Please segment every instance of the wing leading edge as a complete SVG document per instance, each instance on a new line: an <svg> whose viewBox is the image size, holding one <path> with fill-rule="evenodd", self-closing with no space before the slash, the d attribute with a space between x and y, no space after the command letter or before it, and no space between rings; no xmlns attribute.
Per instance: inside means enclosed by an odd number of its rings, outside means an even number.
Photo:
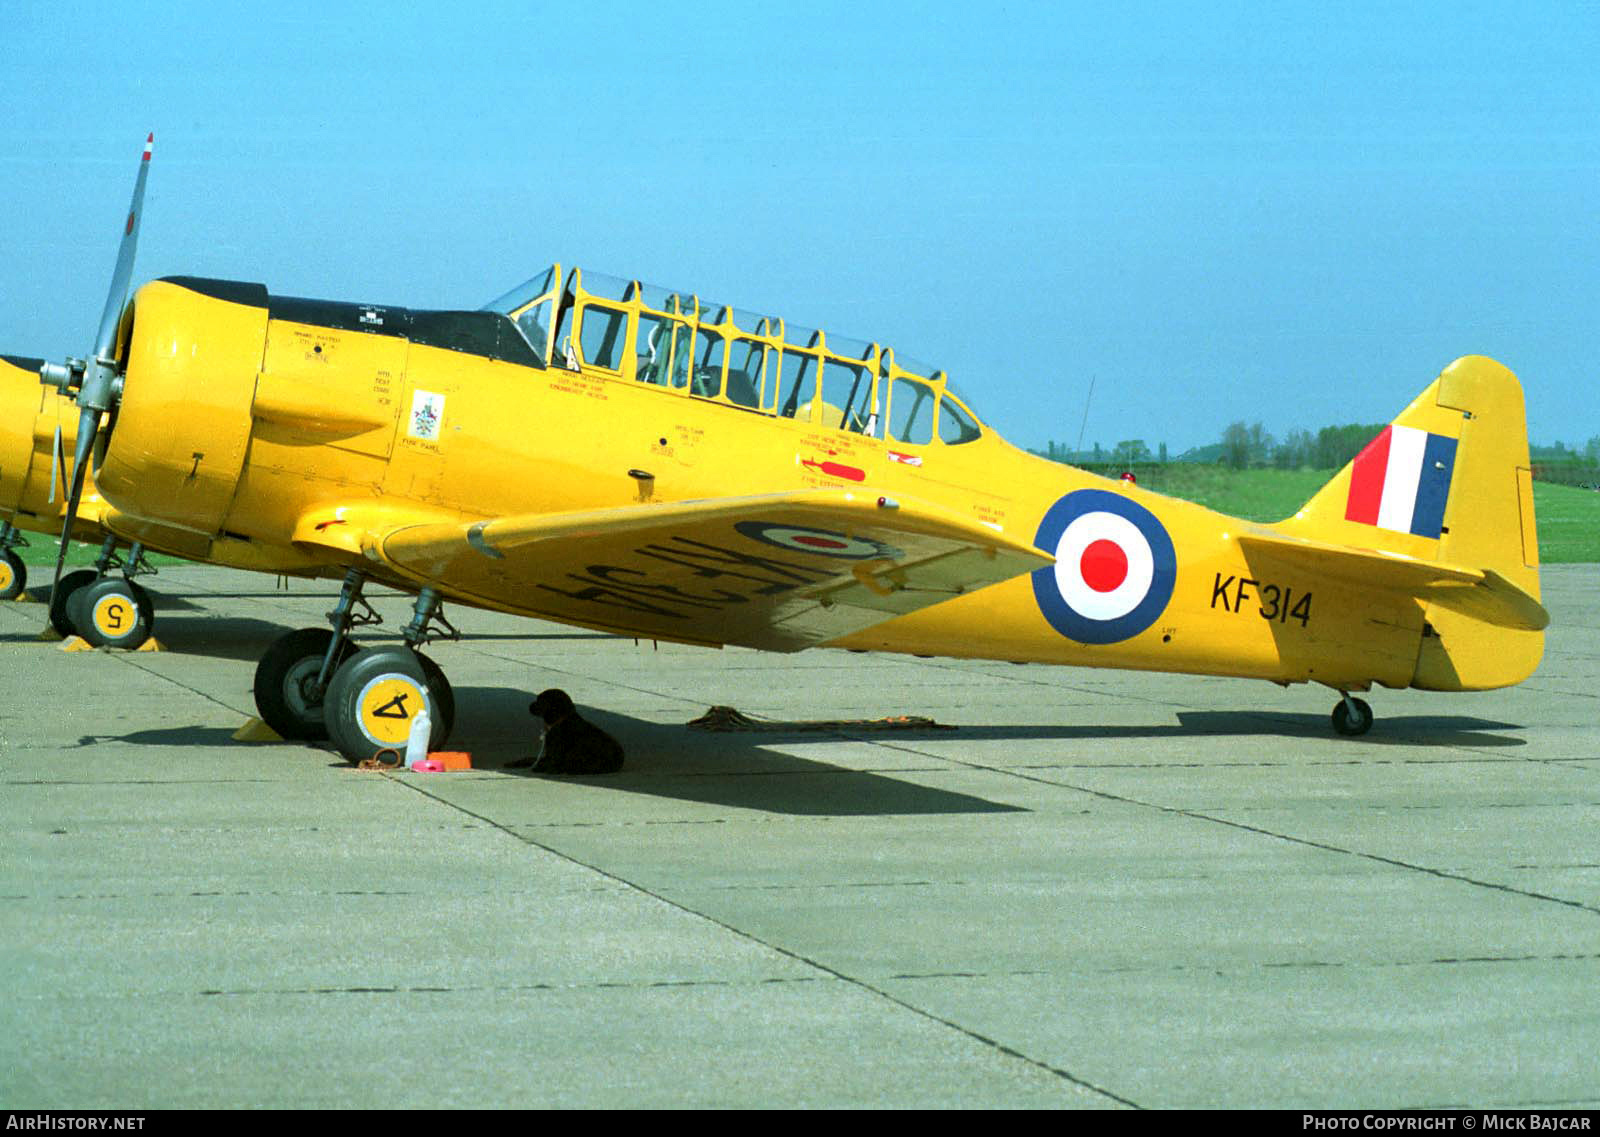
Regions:
<svg viewBox="0 0 1600 1137"><path fill-rule="evenodd" d="M368 535L363 551L409 578L474 603L639 636L686 642L794 652L1051 564L1052 558L977 521L921 502L894 502L839 489L510 517L485 521L401 525Z"/></svg>

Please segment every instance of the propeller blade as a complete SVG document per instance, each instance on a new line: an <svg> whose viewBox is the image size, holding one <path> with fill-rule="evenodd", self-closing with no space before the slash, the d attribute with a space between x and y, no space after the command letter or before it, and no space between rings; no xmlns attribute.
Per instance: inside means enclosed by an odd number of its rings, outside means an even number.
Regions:
<svg viewBox="0 0 1600 1137"><path fill-rule="evenodd" d="M84 407L81 412L66 513L64 518L54 577L55 585L59 585L75 519L80 502L88 467L88 463L98 429L101 412L93 407Z"/></svg>
<svg viewBox="0 0 1600 1137"><path fill-rule="evenodd" d="M62 441L62 431L58 421L54 433L52 452L51 487L48 503L55 504L57 488L60 483L61 462L63 446Z"/></svg>
<svg viewBox="0 0 1600 1137"><path fill-rule="evenodd" d="M41 367L41 380L67 394L80 369L82 376L76 395L80 417L54 580L59 586L91 459L95 452L103 414L114 407L116 399L116 335L129 290L153 144L153 132L147 136L109 290L90 358L82 362L71 358L64 365L46 364ZM58 432L57 454L61 452Z"/></svg>
<svg viewBox="0 0 1600 1137"><path fill-rule="evenodd" d="M93 359L109 359L115 348L116 331L125 305L131 278L143 208L143 203L149 166L153 150L153 132L148 135L141 160L110 287L96 336Z"/></svg>

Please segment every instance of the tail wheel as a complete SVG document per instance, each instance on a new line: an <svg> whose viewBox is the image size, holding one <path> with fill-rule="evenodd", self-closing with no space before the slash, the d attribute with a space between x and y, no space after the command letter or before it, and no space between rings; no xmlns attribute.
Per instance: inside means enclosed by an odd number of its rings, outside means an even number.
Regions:
<svg viewBox="0 0 1600 1137"><path fill-rule="evenodd" d="M320 741L328 737L324 714L325 692L316 690L316 681L334 633L329 629L308 628L291 632L275 641L268 649L258 664L254 680L254 696L260 718L282 738L292 740ZM335 661L335 668L355 652L356 647L347 640Z"/></svg>
<svg viewBox="0 0 1600 1137"><path fill-rule="evenodd" d="M11 600L21 595L26 587L27 577L26 568L17 554L8 548L0 551L0 600Z"/></svg>
<svg viewBox="0 0 1600 1137"><path fill-rule="evenodd" d="M1332 713L1332 724L1336 732L1344 736L1363 736L1372 726L1374 717L1370 707L1364 700L1354 697L1340 700L1335 706Z"/></svg>
<svg viewBox="0 0 1600 1137"><path fill-rule="evenodd" d="M447 738L446 706L427 676L427 668L410 648L361 649L340 666L329 686L323 709L329 738L346 758L355 763L374 757L384 750L404 751L415 716L426 706L432 724L429 747L436 750Z"/></svg>
<svg viewBox="0 0 1600 1137"><path fill-rule="evenodd" d="M78 631L68 612L67 604L77 593L97 579L97 575L93 570L83 569L64 574L52 589L49 604L49 621L57 632L64 637L75 635Z"/></svg>
<svg viewBox="0 0 1600 1137"><path fill-rule="evenodd" d="M106 577L85 587L74 603L75 612L81 613L80 632L85 640L96 647L137 648L150 638L154 623L153 605L148 593L139 585L122 577Z"/></svg>

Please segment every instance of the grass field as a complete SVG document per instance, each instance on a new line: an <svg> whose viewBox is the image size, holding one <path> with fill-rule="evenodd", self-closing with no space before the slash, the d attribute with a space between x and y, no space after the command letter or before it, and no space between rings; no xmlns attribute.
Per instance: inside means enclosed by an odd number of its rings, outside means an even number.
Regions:
<svg viewBox="0 0 1600 1137"><path fill-rule="evenodd" d="M1231 470L1213 465L1179 463L1139 468L1140 486L1250 520L1272 522L1291 515L1334 475L1332 471ZM1541 561L1545 563L1600 562L1600 492L1536 481L1534 491ZM33 535L31 547L20 551L28 565L54 565L55 545L47 538ZM98 550L81 544L70 551L68 564L91 565ZM151 557L156 565L178 563L169 558Z"/></svg>
<svg viewBox="0 0 1600 1137"><path fill-rule="evenodd" d="M1541 561L1547 563L1600 562L1600 492L1575 487L1534 482L1534 494Z"/></svg>
<svg viewBox="0 0 1600 1137"><path fill-rule="evenodd" d="M42 568L53 571L58 551L58 539L35 533L28 533L29 546L17 550L24 564L30 566L29 581L40 581L49 584L48 573L41 578L36 570ZM66 563L67 568L88 567L94 565L99 553L99 546L75 543L69 548ZM147 555L147 562L157 567L184 563L180 558L151 553ZM123 546L119 551L127 552Z"/></svg>
<svg viewBox="0 0 1600 1137"><path fill-rule="evenodd" d="M1334 471L1231 470L1214 465L1174 464L1140 471L1140 485L1249 520L1272 522L1290 516L1333 476ZM1534 493L1541 563L1600 562L1600 492L1535 481Z"/></svg>

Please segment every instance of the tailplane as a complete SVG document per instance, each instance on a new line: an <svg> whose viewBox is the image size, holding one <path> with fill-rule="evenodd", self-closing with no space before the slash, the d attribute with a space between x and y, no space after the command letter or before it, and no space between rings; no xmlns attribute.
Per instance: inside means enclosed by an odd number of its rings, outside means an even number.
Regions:
<svg viewBox="0 0 1600 1137"><path fill-rule="evenodd" d="M1371 587L1403 592L1423 605L1424 635L1412 686L1438 690L1482 689L1512 685L1531 674L1541 658L1547 614L1539 602L1538 551L1523 395L1512 372L1486 357L1470 356L1457 360L1293 517L1255 539L1286 557L1311 557L1315 546L1343 546L1318 558L1322 568L1335 574L1356 570Z"/></svg>

